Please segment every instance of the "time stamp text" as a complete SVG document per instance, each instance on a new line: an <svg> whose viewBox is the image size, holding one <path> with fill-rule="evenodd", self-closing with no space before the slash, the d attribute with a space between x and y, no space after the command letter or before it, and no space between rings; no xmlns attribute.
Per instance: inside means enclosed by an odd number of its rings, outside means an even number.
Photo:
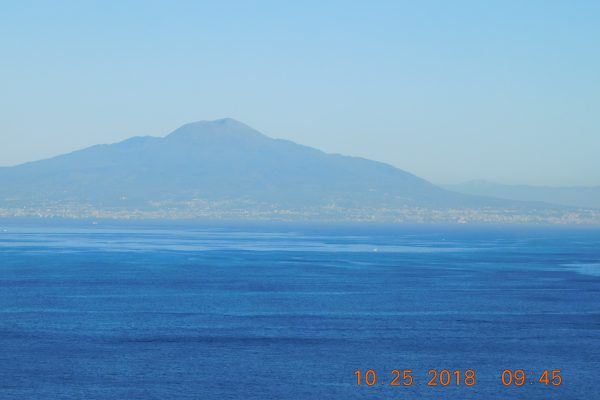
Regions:
<svg viewBox="0 0 600 400"><path fill-rule="evenodd" d="M389 371L377 371L372 369L354 371L354 383L359 386L401 386L408 387L418 385L434 387L461 386L472 387L477 385L477 378L475 370L471 369L464 370L436 369L430 369L426 373L416 372L411 369L396 369ZM549 369L535 372L521 369L504 369L498 375L498 383L506 387L515 387L541 385L552 387L560 386L563 382L560 369Z"/></svg>

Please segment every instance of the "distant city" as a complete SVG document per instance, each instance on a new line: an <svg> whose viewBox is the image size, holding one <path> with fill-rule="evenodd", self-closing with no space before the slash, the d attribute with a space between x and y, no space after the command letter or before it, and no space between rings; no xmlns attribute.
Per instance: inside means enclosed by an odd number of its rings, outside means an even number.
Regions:
<svg viewBox="0 0 600 400"><path fill-rule="evenodd" d="M437 209L413 207L376 209L370 208L346 208L333 206L329 208L288 209L273 207L258 208L251 204L246 207L228 207L228 204L211 203L200 200L191 204L176 205L172 203L158 204L148 209L111 208L102 209L77 203L13 208L0 208L0 218L20 217L31 218L104 219L132 220L154 219L177 220L210 219L272 221L316 221L329 222L342 221L400 223L455 223L459 224L476 223L505 224L559 224L563 225L600 224L600 210L553 210L544 208L527 210L501 209Z"/></svg>

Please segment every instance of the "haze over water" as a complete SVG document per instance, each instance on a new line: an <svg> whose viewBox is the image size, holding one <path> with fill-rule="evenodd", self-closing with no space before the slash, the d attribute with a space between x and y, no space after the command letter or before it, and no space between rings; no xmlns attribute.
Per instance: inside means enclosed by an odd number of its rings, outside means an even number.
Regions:
<svg viewBox="0 0 600 400"><path fill-rule="evenodd" d="M600 233L599 229L528 227L396 227L353 225L323 227L306 225L126 224L61 224L40 226L4 222L0 236L0 399L390 399L592 399L600 396L597 380L600 349ZM503 369L522 369L534 376L544 370L560 369L564 381L560 387L545 386L530 378L522 388L504 388L499 381ZM477 382L474 387L427 387L428 369L475 369ZM412 369L416 384L410 387L389 387L392 369ZM376 369L380 383L373 387L357 386L354 370Z"/></svg>

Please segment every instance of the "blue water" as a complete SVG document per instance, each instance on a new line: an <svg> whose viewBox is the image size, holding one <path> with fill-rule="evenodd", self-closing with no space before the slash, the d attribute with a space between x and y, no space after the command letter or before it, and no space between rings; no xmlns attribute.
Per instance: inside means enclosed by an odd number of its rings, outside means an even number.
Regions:
<svg viewBox="0 0 600 400"><path fill-rule="evenodd" d="M0 223L0 399L504 399L600 399L600 230L567 228L493 228L420 227L244 225L160 224L37 224ZM429 387L427 383L429 369L475 370L475 386ZM524 387L503 387L499 376L504 369L524 369L528 376ZM414 383L409 387L390 387L392 369L413 369ZM562 385L555 387L537 382L541 370L561 370ZM377 384L357 386L354 370L376 370Z"/></svg>

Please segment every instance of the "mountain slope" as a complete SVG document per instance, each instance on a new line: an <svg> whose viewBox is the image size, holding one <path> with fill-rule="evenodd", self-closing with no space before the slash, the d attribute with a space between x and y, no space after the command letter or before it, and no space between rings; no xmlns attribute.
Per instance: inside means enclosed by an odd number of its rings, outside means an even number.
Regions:
<svg viewBox="0 0 600 400"><path fill-rule="evenodd" d="M535 201L566 206L588 208L595 208L600 209L600 187L553 187L521 185L506 185L483 181L470 181L465 183L450 185L443 185L444 188L465 194L476 195L485 195L503 199L507 199L521 201Z"/></svg>
<svg viewBox="0 0 600 400"><path fill-rule="evenodd" d="M329 154L285 140L272 139L237 121L229 119L186 124L164 138L152 137L135 137L115 144L99 145L50 159L0 169L0 201L12 203L30 203L64 201L93 203L107 206L126 205L141 207L152 201L188 201L194 199L203 199L213 201L231 201L242 200L265 204L294 207L334 204L348 206L399 206L403 205L454 206L477 203L483 200L446 191L420 178L386 164L360 158Z"/></svg>

